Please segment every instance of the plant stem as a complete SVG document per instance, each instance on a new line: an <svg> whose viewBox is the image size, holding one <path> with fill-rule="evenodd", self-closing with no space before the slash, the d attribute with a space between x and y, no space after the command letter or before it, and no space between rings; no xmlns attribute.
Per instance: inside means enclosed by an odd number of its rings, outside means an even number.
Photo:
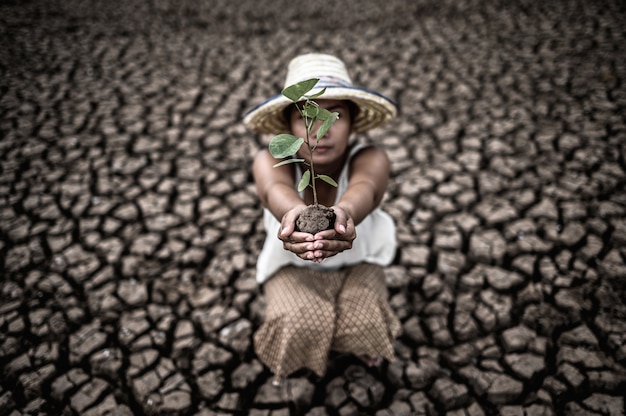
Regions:
<svg viewBox="0 0 626 416"><path fill-rule="evenodd" d="M316 146L311 146L310 141L311 130L313 126L313 120L308 118L304 113L304 107L302 113L305 118L306 132L306 144L309 151L309 164L308 168L310 172L311 178L310 176L311 185L313 193L313 202L316 206L318 203L316 188L315 183L315 173L313 159L313 154ZM308 100L304 105L308 104ZM308 123L306 122L308 119Z"/></svg>
<svg viewBox="0 0 626 416"><path fill-rule="evenodd" d="M307 143L309 149L310 161L309 169L311 173L311 183L313 191L313 197L314 205L318 204L316 188L315 183L315 173L313 161L313 157L314 149Z"/></svg>

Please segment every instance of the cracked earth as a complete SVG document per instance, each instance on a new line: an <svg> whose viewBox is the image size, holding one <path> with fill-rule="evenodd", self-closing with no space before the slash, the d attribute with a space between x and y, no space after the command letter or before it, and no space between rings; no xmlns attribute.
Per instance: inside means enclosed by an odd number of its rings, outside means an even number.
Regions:
<svg viewBox="0 0 626 416"><path fill-rule="evenodd" d="M63 1L2 1L0 17L0 415L378 415L624 415L626 383L626 114L625 6L620 1L371 1L340 3L269 1ZM398 223L399 250L386 275L391 304L404 328L395 345L397 360L371 369L350 357L334 355L324 379L301 370L279 387L271 385L271 375L253 353L251 338L263 318L263 296L254 279L254 266L265 234L250 172L251 157L268 141L242 127L243 111L281 90L287 60L313 49L337 54L346 61L355 83L380 91L400 103L400 118L359 138L384 145L392 161L392 178L383 206Z"/></svg>

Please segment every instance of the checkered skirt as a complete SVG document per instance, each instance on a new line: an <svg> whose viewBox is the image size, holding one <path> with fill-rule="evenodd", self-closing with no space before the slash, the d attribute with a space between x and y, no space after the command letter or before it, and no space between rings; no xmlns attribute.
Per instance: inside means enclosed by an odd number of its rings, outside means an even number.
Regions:
<svg viewBox="0 0 626 416"><path fill-rule="evenodd" d="M266 314L264 323L254 335L255 350L258 356L274 373L276 377L282 378L306 366L320 376L325 373L329 351L333 351L384 358L390 360L394 358L393 341L401 329L400 323L393 313L387 301L388 294L384 279L384 272L381 266L370 264L361 264L334 271L322 271L290 266L284 267L263 285L266 302Z"/></svg>

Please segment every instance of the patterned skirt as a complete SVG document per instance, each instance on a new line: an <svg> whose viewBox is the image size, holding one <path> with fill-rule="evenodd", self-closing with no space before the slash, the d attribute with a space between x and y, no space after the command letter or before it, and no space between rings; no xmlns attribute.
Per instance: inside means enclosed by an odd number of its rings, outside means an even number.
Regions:
<svg viewBox="0 0 626 416"><path fill-rule="evenodd" d="M277 378L282 378L304 367L311 369L320 377L324 375L330 350L362 356L381 357L391 361L394 357L393 343L402 328L387 302L388 294L385 284L383 267L371 264L360 264L335 271L319 271L289 266L283 268L263 285L267 305L264 323L254 335L255 350L258 356L274 373Z"/></svg>

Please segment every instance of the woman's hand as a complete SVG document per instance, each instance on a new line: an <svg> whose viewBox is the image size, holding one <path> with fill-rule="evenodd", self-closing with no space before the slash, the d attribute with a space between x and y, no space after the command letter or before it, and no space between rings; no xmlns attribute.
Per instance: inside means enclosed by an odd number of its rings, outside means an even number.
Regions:
<svg viewBox="0 0 626 416"><path fill-rule="evenodd" d="M356 236L356 231L354 221L346 211L342 208L337 206L332 206L336 216L334 229L322 231L314 235L295 231L295 222L299 215L305 207L297 207L287 212L283 217L281 223L281 230L278 237L283 243L284 248L292 252L302 259L320 263L326 258L334 256L339 253L352 248L352 244Z"/></svg>
<svg viewBox="0 0 626 416"><path fill-rule="evenodd" d="M285 213L281 220L281 225L278 233L278 237L283 243L284 249L292 252L304 260L311 259L312 255L310 253L315 250L314 240L314 236L309 233L295 231L296 226L295 225L297 219L306 207L305 204L291 209Z"/></svg>
<svg viewBox="0 0 626 416"><path fill-rule="evenodd" d="M356 230L354 221L347 211L338 206L333 206L332 208L336 215L334 229L322 231L314 235L316 249L314 253L314 259L320 262L325 258L334 256L344 251L352 248L352 244L356 237Z"/></svg>

